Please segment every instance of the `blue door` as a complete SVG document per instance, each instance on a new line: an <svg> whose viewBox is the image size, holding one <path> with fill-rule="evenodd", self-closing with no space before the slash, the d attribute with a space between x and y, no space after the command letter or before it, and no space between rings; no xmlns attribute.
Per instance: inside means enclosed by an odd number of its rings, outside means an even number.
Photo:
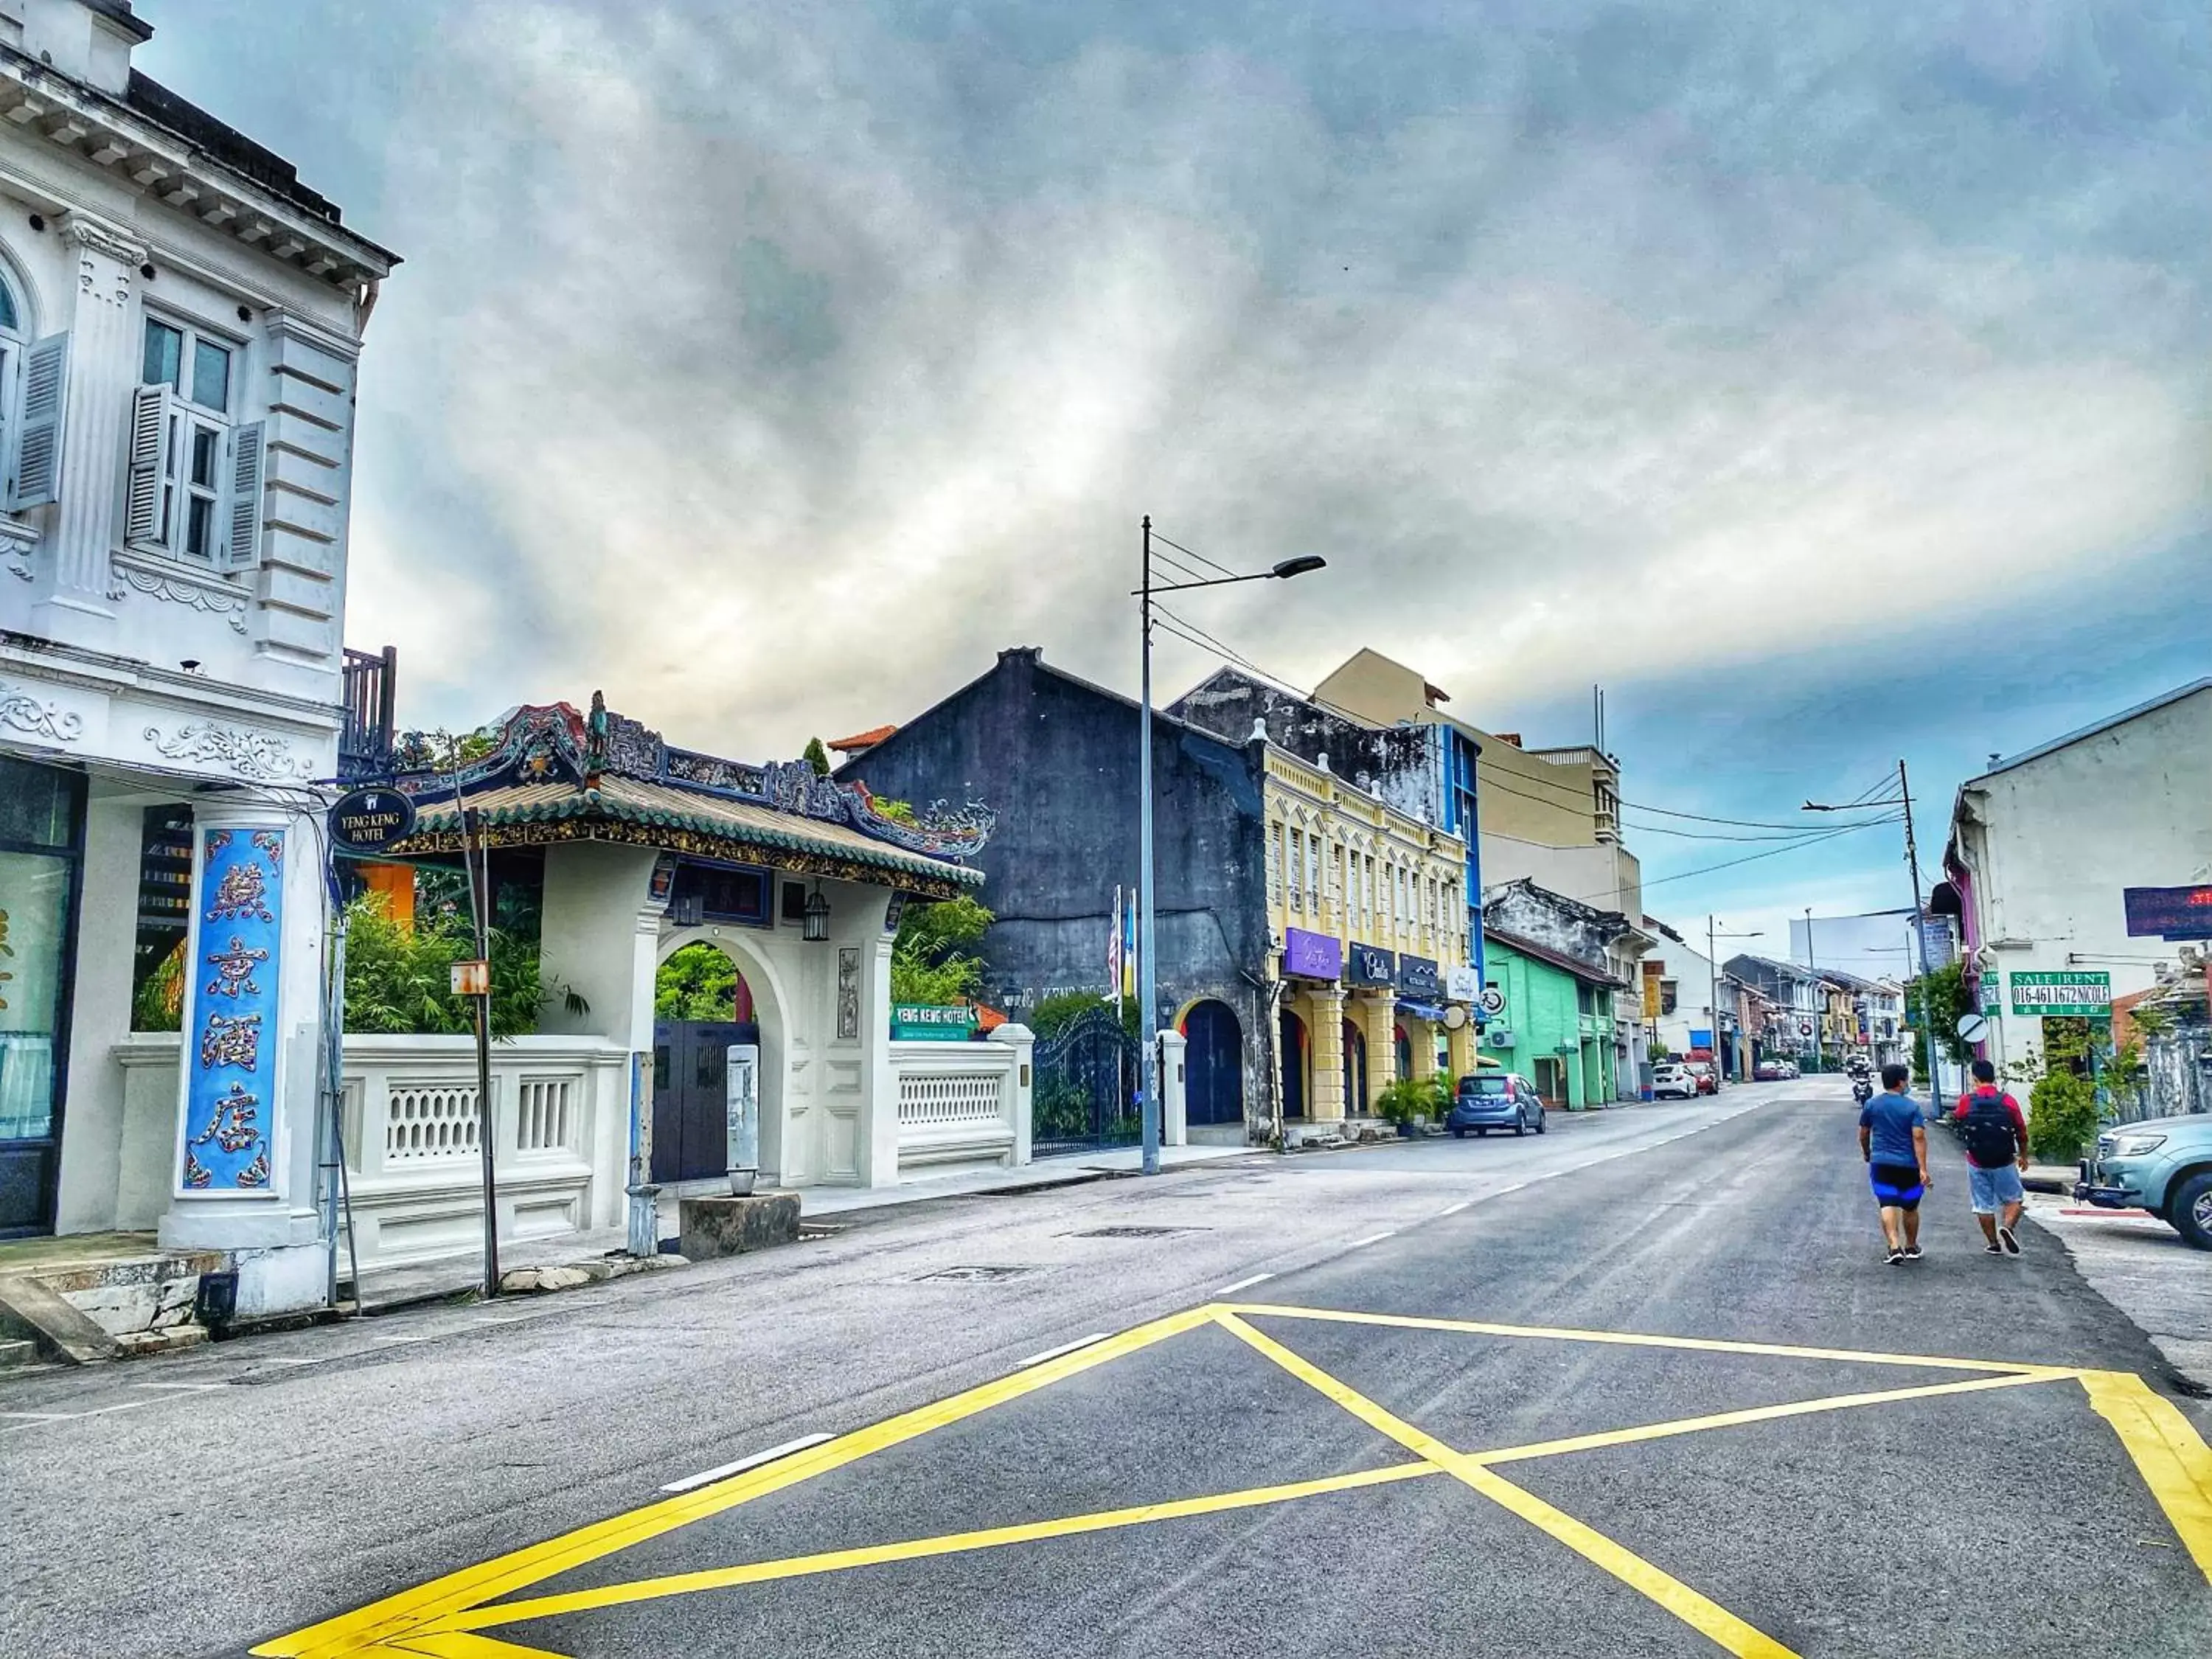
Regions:
<svg viewBox="0 0 2212 1659"><path fill-rule="evenodd" d="M1185 1017L1182 1031L1188 1043L1185 1054L1186 1117L1191 1125L1237 1124L1243 1121L1243 1042L1240 1025L1233 1011L1221 1001L1207 1000L1195 1004Z"/></svg>

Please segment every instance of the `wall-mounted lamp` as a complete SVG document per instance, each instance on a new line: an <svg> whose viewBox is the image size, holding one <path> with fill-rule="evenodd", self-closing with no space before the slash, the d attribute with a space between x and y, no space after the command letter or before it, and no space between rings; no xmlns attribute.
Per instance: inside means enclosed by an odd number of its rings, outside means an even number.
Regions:
<svg viewBox="0 0 2212 1659"><path fill-rule="evenodd" d="M811 943L823 943L829 941L829 922L830 908L817 880L805 901L803 917L803 940Z"/></svg>

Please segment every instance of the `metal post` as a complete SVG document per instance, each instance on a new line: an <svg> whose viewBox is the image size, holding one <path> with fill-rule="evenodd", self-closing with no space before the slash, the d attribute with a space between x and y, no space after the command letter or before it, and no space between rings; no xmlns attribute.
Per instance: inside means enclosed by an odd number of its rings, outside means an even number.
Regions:
<svg viewBox="0 0 2212 1659"><path fill-rule="evenodd" d="M1152 652L1152 521L1148 514L1142 520L1142 561L1140 593L1141 700L1139 761L1139 1030L1145 1047L1141 1109L1141 1171L1148 1176L1158 1173L1160 1134L1159 1061L1154 1024L1157 1018L1153 831Z"/></svg>
<svg viewBox="0 0 2212 1659"><path fill-rule="evenodd" d="M1717 966L1716 959L1716 924L1714 915L1708 914L1709 1014L1711 1028L1710 1036L1717 1085L1727 1079L1727 1068L1721 1059L1720 1029L1720 1011L1717 998Z"/></svg>
<svg viewBox="0 0 2212 1659"><path fill-rule="evenodd" d="M478 845L477 811L468 808L463 811L465 870L470 893L476 952L487 965L484 993L474 999L478 1082L477 1112L483 1209L484 1297L489 1300L498 1295L500 1280L495 1170L495 1136L490 1065L490 1009L488 921L485 913L489 902L488 855Z"/></svg>

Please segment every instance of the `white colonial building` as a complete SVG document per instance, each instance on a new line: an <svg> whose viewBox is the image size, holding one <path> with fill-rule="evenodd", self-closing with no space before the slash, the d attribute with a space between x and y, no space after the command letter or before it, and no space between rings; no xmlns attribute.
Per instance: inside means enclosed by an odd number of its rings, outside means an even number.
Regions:
<svg viewBox="0 0 2212 1659"><path fill-rule="evenodd" d="M131 51L151 33L125 0L0 0L0 1235L157 1229L163 1245L231 1255L243 1314L319 1301L325 1267L316 1209L314 1108L324 1063L322 781L338 771L349 470L359 341L392 255L360 235L282 159L131 68ZM149 1091L140 1048L181 1041L184 1064Z"/></svg>
<svg viewBox="0 0 2212 1659"><path fill-rule="evenodd" d="M2113 1006L2160 985L2160 969L2179 969L2178 942L2129 933L2125 889L2180 887L2212 881L2212 678L2204 678L2008 758L1959 787L1934 908L1961 918L1970 974L1990 1023L1987 1054L2002 1065L2022 1060L2047 1045L2046 1018L2109 1020Z"/></svg>

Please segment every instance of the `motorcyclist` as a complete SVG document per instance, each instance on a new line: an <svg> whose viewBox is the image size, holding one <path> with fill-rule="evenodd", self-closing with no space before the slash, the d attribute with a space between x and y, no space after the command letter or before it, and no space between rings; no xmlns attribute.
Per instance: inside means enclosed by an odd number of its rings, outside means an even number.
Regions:
<svg viewBox="0 0 2212 1659"><path fill-rule="evenodd" d="M1863 1105L1871 1099L1873 1093L1873 1084L1868 1062L1862 1057L1855 1055L1847 1063L1846 1069L1852 1080L1852 1091L1855 1103Z"/></svg>

